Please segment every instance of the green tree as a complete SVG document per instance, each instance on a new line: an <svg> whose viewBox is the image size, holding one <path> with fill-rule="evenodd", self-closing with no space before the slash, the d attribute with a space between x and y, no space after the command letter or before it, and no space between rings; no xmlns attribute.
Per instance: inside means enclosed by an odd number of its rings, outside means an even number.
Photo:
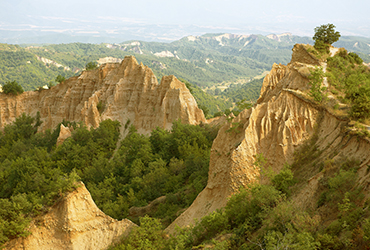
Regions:
<svg viewBox="0 0 370 250"><path fill-rule="evenodd" d="M142 249L151 250L163 249L165 245L165 239L164 234L162 230L162 225L158 219L147 217L149 216L145 216L140 218L140 227L135 227L132 232L129 236L124 242L125 243L112 249L117 250L125 250Z"/></svg>
<svg viewBox="0 0 370 250"><path fill-rule="evenodd" d="M97 68L98 66L97 62L89 62L88 64L87 62L86 69L86 70L90 71L88 70L93 70Z"/></svg>
<svg viewBox="0 0 370 250"><path fill-rule="evenodd" d="M323 42L326 44L331 44L339 40L340 35L341 36L339 32L334 30L335 26L332 24L328 24L326 25L322 25L318 27L315 28L315 34L313 37L314 42L315 40L315 44L319 41Z"/></svg>
<svg viewBox="0 0 370 250"><path fill-rule="evenodd" d="M60 75L58 75L55 80L56 82L61 83L65 81L66 80L64 76Z"/></svg>
<svg viewBox="0 0 370 250"><path fill-rule="evenodd" d="M202 109L203 112L205 117L208 118L207 116L209 115L209 108L207 106L203 105L202 105L197 106L201 109Z"/></svg>
<svg viewBox="0 0 370 250"><path fill-rule="evenodd" d="M315 33L313 37L313 39L315 42L314 47L321 52L328 52L328 49L331 44L339 40L340 35L341 36L339 32L334 30L335 26L332 24L328 24L326 25L322 25L318 27L315 28Z"/></svg>
<svg viewBox="0 0 370 250"><path fill-rule="evenodd" d="M19 84L15 81L9 81L4 84L2 88L4 93L7 94L17 95L23 93L24 91L21 85Z"/></svg>
<svg viewBox="0 0 370 250"><path fill-rule="evenodd" d="M239 111L243 111L245 109L250 109L253 105L251 101L247 101L244 97L242 100L236 102L237 107Z"/></svg>
<svg viewBox="0 0 370 250"><path fill-rule="evenodd" d="M280 174L275 175L271 181L274 187L279 191L287 195L290 195L291 192L289 188L295 183L293 173L291 170L291 167L287 164L285 164L283 168L279 173Z"/></svg>

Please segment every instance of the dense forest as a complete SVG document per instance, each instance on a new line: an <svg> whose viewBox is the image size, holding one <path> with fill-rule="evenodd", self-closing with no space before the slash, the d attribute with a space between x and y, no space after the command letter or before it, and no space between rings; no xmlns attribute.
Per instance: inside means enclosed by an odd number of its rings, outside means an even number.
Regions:
<svg viewBox="0 0 370 250"><path fill-rule="evenodd" d="M36 132L41 123L38 117L31 117L23 114L12 124L6 126L4 132L0 134L0 244L15 237L27 235L26 227L33 216L47 212L49 207L67 191L73 189L77 180L82 180L90 192L96 204L107 214L117 219L128 218L138 223L138 218L130 216L129 208L136 206L143 206L161 196L166 196L165 202L149 215L160 220L166 226L175 219L178 211L188 207L207 183L210 149L217 132L217 128L212 128L206 125L202 126L184 125L179 121L174 123L172 130L168 131L158 128L154 130L148 136L137 133L134 127L126 124L124 128L129 130L127 137L119 142L120 147L115 150L118 143L121 125L118 121L104 120L97 129L88 129L81 124L62 122L74 129L72 137L56 148L56 141L59 134L59 127L52 131Z"/></svg>
<svg viewBox="0 0 370 250"><path fill-rule="evenodd" d="M27 235L26 228L33 216L46 213L51 205L63 196L65 192L74 188L77 180L82 180L90 191L96 204L107 214L117 219L128 218L139 224L126 240L110 249L191 249L196 246L200 247L211 246L217 249L275 249L274 247L287 247L291 249L364 249L370 242L370 212L361 187L356 186L357 170L360 163L350 159L338 162L329 160L321 166L326 169L330 168L321 184L321 194L317 204L322 213L330 214L331 224L321 225L316 211L299 211L291 199L293 190L302 185L300 174L303 165L309 168L315 167L315 158L320 152L315 145L315 137L305 143L296 155L293 165L285 165L282 171L276 173L269 168L263 155L256 156L255 166L261 169L264 182L253 184L231 197L226 207L203 218L193 226L177 230L176 236L167 237L163 229L177 217L178 213L190 205L197 195L206 185L211 144L217 133L217 128L212 128L205 125L200 126L186 125L176 121L171 131L166 131L157 127L149 136L137 134L134 127L127 125L123 128L129 130L128 136L119 143L119 148L115 151L119 138L120 124L116 121L107 120L102 122L98 128L89 130L81 124L62 122L73 129L72 137L59 146L55 145L60 129L36 133L40 123L38 116L32 117L23 114L12 124L6 126L0 138L0 196L0 236L1 244L12 238ZM165 195L165 201L147 214L136 217L130 216L130 208L144 206L155 199Z"/></svg>

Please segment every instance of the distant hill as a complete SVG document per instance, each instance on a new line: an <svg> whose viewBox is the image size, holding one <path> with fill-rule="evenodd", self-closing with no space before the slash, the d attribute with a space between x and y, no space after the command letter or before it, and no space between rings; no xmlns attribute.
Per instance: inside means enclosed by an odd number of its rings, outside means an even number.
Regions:
<svg viewBox="0 0 370 250"><path fill-rule="evenodd" d="M267 36L257 35L211 34L207 34L200 36L188 36L170 43L136 41L129 41L118 44L103 43L99 44L79 43L23 46L4 44L0 44L0 84L10 81L15 80L21 84L25 90L33 90L40 86L53 83L57 75L61 75L67 78L81 73L87 63L91 61L97 61L102 58L106 61L112 60L119 61L127 55L134 55L138 61L150 67L160 81L162 76L172 74L202 88L208 88L216 85L232 86L231 83L237 82L246 83L258 76L262 77L264 72L270 71L272 63L278 63L286 64L290 61L293 45L297 43L312 43L312 38L295 36L289 33L278 35L272 34ZM370 38L343 36L335 45L357 53L368 63L370 62ZM257 99L258 95L249 98Z"/></svg>

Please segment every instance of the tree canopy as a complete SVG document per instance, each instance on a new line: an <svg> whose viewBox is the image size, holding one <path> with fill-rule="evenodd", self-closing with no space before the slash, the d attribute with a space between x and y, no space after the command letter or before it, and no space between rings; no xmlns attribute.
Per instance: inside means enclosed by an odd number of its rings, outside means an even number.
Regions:
<svg viewBox="0 0 370 250"><path fill-rule="evenodd" d="M326 24L328 25L322 25L314 29L315 33L314 37L313 35L313 40L315 41L315 45L319 42L326 44L331 44L339 40L340 36L341 36L339 32L334 30L335 26L336 25L330 24Z"/></svg>
<svg viewBox="0 0 370 250"><path fill-rule="evenodd" d="M61 83L65 81L66 79L64 76L60 75L59 75L55 78L55 82Z"/></svg>
<svg viewBox="0 0 370 250"><path fill-rule="evenodd" d="M97 62L89 62L88 64L87 62L86 69L87 70L92 70L97 68L98 66Z"/></svg>
<svg viewBox="0 0 370 250"><path fill-rule="evenodd" d="M21 85L19 84L15 81L8 81L10 82L6 82L2 88L3 88L3 92L6 94L10 94L17 95L23 93L24 91Z"/></svg>

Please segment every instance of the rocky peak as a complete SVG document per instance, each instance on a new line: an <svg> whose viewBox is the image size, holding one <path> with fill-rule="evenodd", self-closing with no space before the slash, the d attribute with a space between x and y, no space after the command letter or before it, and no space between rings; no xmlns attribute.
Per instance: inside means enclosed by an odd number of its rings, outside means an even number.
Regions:
<svg viewBox="0 0 370 250"><path fill-rule="evenodd" d="M192 124L198 124L206 121L202 111L198 107L194 98L184 84L172 76L164 77L159 85L153 71L143 64L139 64L134 56L126 56L121 63L112 63L104 64L97 69L83 72L80 76L73 77L60 84L48 90L26 92L18 96L11 96L0 93L0 129L23 113L35 116L38 111L43 122L41 129L53 128L64 120L82 122L89 127L97 127L102 120L109 119L120 121L122 125L132 124L142 133L148 133L158 126L163 128L170 129L173 121L180 119L184 122ZM122 134L127 133L122 130Z"/></svg>
<svg viewBox="0 0 370 250"><path fill-rule="evenodd" d="M259 98L256 105L250 109L242 111L233 121L226 124L221 128L212 146L207 186L198 196L190 207L183 213L167 228L167 232L174 232L175 225L182 227L194 223L194 219L198 219L226 205L229 196L251 183L261 181L259 169L254 166L257 155L262 154L267 160L268 165L277 173L285 163L291 164L295 150L299 149L300 145L315 134L318 138L315 144L321 153L322 162L333 155L338 155L334 158L338 160L345 157L358 159L362 162L359 174L366 175L367 164L370 160L370 155L363 152L370 152L370 143L365 140L359 140L344 133L341 128L345 127L345 122L325 109L317 105L306 96L305 91L309 88L306 72L321 63L309 53L305 45L294 45L292 60L287 66L274 64L270 73L265 77ZM316 203L314 196L318 186L317 182L309 182L310 179L319 180L321 174L313 171L307 180L309 185L294 196L295 202L304 207L311 206ZM363 181L368 179L362 177Z"/></svg>
<svg viewBox="0 0 370 250"><path fill-rule="evenodd" d="M63 144L64 141L71 136L71 129L69 127L65 127L62 123L60 126L60 130L59 135L57 139L57 146Z"/></svg>
<svg viewBox="0 0 370 250"><path fill-rule="evenodd" d="M27 250L47 250L52 249L56 250L69 249L73 250L82 249L91 250L102 249L106 249L113 243L118 241L123 237L127 236L135 224L126 219L118 221L106 215L97 207L92 199L90 194L81 181L75 190L68 193L55 204L47 213L36 218L32 221L29 230L31 234L24 238L18 238L9 242L5 246L6 250L26 249Z"/></svg>
<svg viewBox="0 0 370 250"><path fill-rule="evenodd" d="M297 44L293 47L292 51L293 51L292 55L291 64L296 63L302 63L315 66L320 66L320 62L319 59L314 56L310 53L309 53L307 45L301 44Z"/></svg>

